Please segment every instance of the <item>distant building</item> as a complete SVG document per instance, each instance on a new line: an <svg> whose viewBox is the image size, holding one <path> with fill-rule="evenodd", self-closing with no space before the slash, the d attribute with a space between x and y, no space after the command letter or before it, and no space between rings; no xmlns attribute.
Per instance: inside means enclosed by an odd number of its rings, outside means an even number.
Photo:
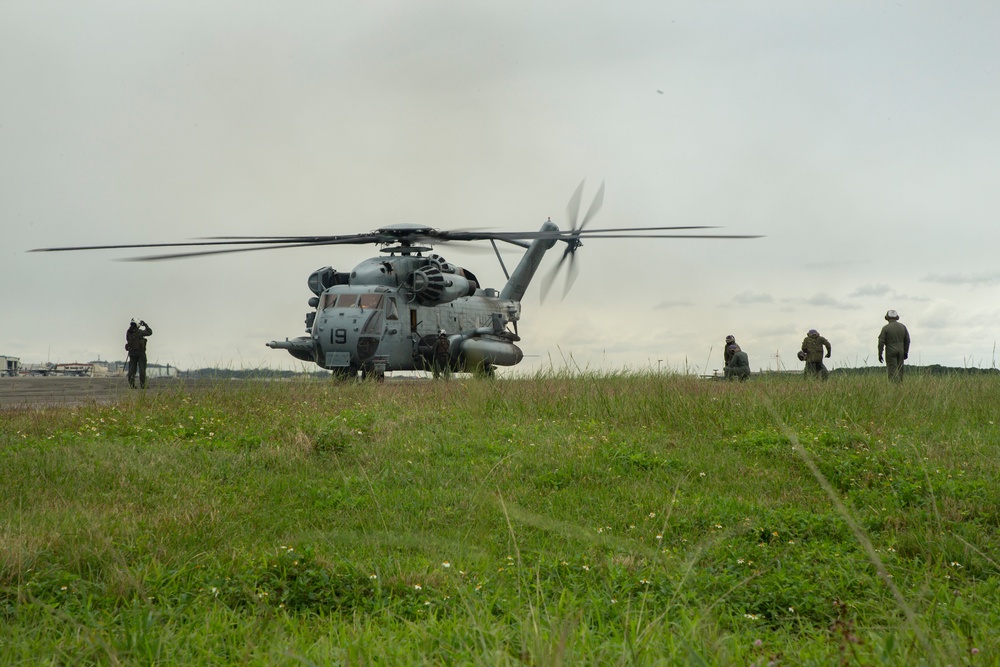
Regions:
<svg viewBox="0 0 1000 667"><path fill-rule="evenodd" d="M16 357L0 356L0 376L10 376L12 377L18 375L20 367L20 359Z"/></svg>
<svg viewBox="0 0 1000 667"><path fill-rule="evenodd" d="M178 368L168 365L149 364L146 370L148 378L175 378L179 377Z"/></svg>
<svg viewBox="0 0 1000 667"><path fill-rule="evenodd" d="M94 363L82 363L74 362L72 363L56 363L51 371L53 375L84 377L93 377L95 373Z"/></svg>
<svg viewBox="0 0 1000 667"><path fill-rule="evenodd" d="M19 375L26 376L47 376L53 373L54 365L49 363L30 363L19 367Z"/></svg>

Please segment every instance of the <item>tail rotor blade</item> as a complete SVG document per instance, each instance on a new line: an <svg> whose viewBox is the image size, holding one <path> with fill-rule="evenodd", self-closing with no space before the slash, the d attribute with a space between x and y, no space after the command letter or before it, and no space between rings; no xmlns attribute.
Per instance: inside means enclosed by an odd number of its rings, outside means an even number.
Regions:
<svg viewBox="0 0 1000 667"><path fill-rule="evenodd" d="M605 185L603 181L593 200L591 205L586 214L578 229L582 230L588 223L600 210L603 204Z"/></svg>
<svg viewBox="0 0 1000 667"><path fill-rule="evenodd" d="M563 295L563 299L569 293L579 274L579 265L576 263L575 252L570 254L569 262L566 274L566 281Z"/></svg>
<svg viewBox="0 0 1000 667"><path fill-rule="evenodd" d="M540 300L544 302L556 279L560 270L569 253L566 250L550 272L545 277L542 283L540 293Z"/></svg>
<svg viewBox="0 0 1000 667"><path fill-rule="evenodd" d="M567 217L571 230L576 230L583 189L585 183L585 179L581 181L581 182L571 198L567 206Z"/></svg>
<svg viewBox="0 0 1000 667"><path fill-rule="evenodd" d="M575 253L581 245L581 230L593 219L603 206L605 186L603 181L582 221L578 225L580 204L585 183L585 178L579 185L571 197L567 206L567 215L570 228L566 233L560 232L558 238L567 244L563 254L553 269L546 277L542 284L541 291L541 300L544 302L561 268L569 257L562 299L566 296L577 279L579 272L579 267L576 262Z"/></svg>

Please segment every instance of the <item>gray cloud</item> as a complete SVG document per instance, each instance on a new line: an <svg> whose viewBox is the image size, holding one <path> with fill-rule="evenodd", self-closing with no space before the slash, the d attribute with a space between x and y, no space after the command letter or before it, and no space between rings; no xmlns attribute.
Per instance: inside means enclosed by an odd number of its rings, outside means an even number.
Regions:
<svg viewBox="0 0 1000 667"><path fill-rule="evenodd" d="M804 300L804 303L813 306L825 307L846 310L857 310L861 307L857 304L849 303L841 301L825 293L820 293Z"/></svg>
<svg viewBox="0 0 1000 667"><path fill-rule="evenodd" d="M829 261L809 263L803 264L803 268L808 269L831 270L842 270L847 268L859 266L867 264L867 262L852 260L829 260Z"/></svg>
<svg viewBox="0 0 1000 667"><path fill-rule="evenodd" d="M849 294L849 298L878 297L886 297L893 301L908 301L925 302L930 300L929 297L912 295L900 293L892 290L890 286L882 283L862 285Z"/></svg>
<svg viewBox="0 0 1000 667"><path fill-rule="evenodd" d="M946 285L959 286L967 285L977 287L1000 285L1000 271L982 272L970 274L948 273L950 274L930 274L922 280L929 282L933 282Z"/></svg>
<svg viewBox="0 0 1000 667"><path fill-rule="evenodd" d="M894 300L907 301L926 302L930 301L930 297L921 296L917 296L905 294L901 294L893 292L890 297Z"/></svg>
<svg viewBox="0 0 1000 667"><path fill-rule="evenodd" d="M772 303L774 300L771 295L762 293L754 293L749 291L745 291L732 297L733 302L745 305L760 303Z"/></svg>
<svg viewBox="0 0 1000 667"><path fill-rule="evenodd" d="M900 308L924 363L961 364L966 356L991 358L1000 312L982 312L985 290L955 288L1000 284L1000 266L994 260L1000 204L986 175L1000 171L995 75L981 63L1000 60L1000 43L986 27L997 18L991 3L964 3L961 17L942 3L896 5L880 12L863 2L825 3L821 11L772 0L750 9L733 4L733 21L720 21L714 3L597 3L567 25L574 3L295 3L254 3L254 11L232 11L237 3L146 3L133 9L109 0L76 5L43 1L0 3L0 92L5 104L0 139L0 219L5 221L0 278L4 300L0 351L29 361L121 358L121 323L139 314L154 324L153 355L180 367L274 365L299 370L301 362L262 343L301 333L308 273L327 264L346 271L378 250L350 245L148 264L113 262L127 253L24 254L39 246L181 241L206 235L351 234L402 221L451 228L536 229L548 217L566 229L566 201L583 176L589 178L581 213L587 209L599 178L608 180L606 204L590 229L653 225L713 225L766 238L744 242L588 241L581 281L561 305L538 306L538 286L564 249L550 250L525 302L520 328L528 364L573 357L583 364L648 364L650 359L697 366L728 331L747 343L754 367L767 360L762 350L795 348L810 323L829 325L839 360L874 354L873 337L887 308ZM452 247L438 251L475 272L485 286L500 288L506 278L495 261ZM87 299L62 299L59 317L74 324L73 335L37 324L51 317L52 280L68 276ZM615 328L598 303L633 317L637 326ZM914 88L912 63L921 61L920 91ZM522 252L509 247L512 267Z"/></svg>
<svg viewBox="0 0 1000 667"><path fill-rule="evenodd" d="M669 309L690 306L694 304L689 300L677 300L675 301L667 301L661 302L654 306L654 309Z"/></svg>
<svg viewBox="0 0 1000 667"><path fill-rule="evenodd" d="M890 293L891 289L889 285L880 283L878 284L870 284L859 287L848 296L853 297L877 296L884 296Z"/></svg>

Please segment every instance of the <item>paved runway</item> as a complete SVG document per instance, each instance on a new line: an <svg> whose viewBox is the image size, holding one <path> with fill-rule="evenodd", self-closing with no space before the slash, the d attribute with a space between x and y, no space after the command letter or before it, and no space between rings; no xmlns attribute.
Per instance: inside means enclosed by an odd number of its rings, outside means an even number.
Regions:
<svg viewBox="0 0 1000 667"><path fill-rule="evenodd" d="M135 390L130 389L124 377L105 377L89 378L67 377L0 377L0 409L33 408L98 404L109 404L121 400ZM152 393L176 386L184 380L172 379L149 379L147 391Z"/></svg>

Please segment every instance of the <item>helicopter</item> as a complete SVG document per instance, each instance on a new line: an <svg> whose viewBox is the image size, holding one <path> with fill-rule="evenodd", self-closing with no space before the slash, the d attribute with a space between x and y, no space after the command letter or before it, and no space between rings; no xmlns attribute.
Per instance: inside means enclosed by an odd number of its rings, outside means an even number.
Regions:
<svg viewBox="0 0 1000 667"><path fill-rule="evenodd" d="M38 248L31 252L191 247L191 250L130 258L134 261L152 261L294 247L375 244L382 254L365 260L346 273L328 266L313 271L306 281L311 294L305 319L305 335L267 342L267 346L330 371L335 378L357 377L383 379L386 372L431 370L434 345L440 335L449 341L448 370L492 376L497 366L514 366L523 359L518 332L522 300L547 251L564 242L564 251L542 285L543 302L562 269L566 267L564 298L577 277L576 253L585 240L615 238L669 238L750 239L755 235L689 234L693 230L714 229L710 226L685 226L584 229L603 206L604 184L600 186L586 214L578 224L583 181L566 206L570 229L562 230L548 218L536 232L445 230L409 223L389 225L365 233L321 236L242 236L212 237L189 242ZM484 287L470 270L452 263L433 251L435 245L489 241L507 280L501 289ZM498 241L526 249L514 271L509 273L498 248ZM192 249L213 246L211 250Z"/></svg>

